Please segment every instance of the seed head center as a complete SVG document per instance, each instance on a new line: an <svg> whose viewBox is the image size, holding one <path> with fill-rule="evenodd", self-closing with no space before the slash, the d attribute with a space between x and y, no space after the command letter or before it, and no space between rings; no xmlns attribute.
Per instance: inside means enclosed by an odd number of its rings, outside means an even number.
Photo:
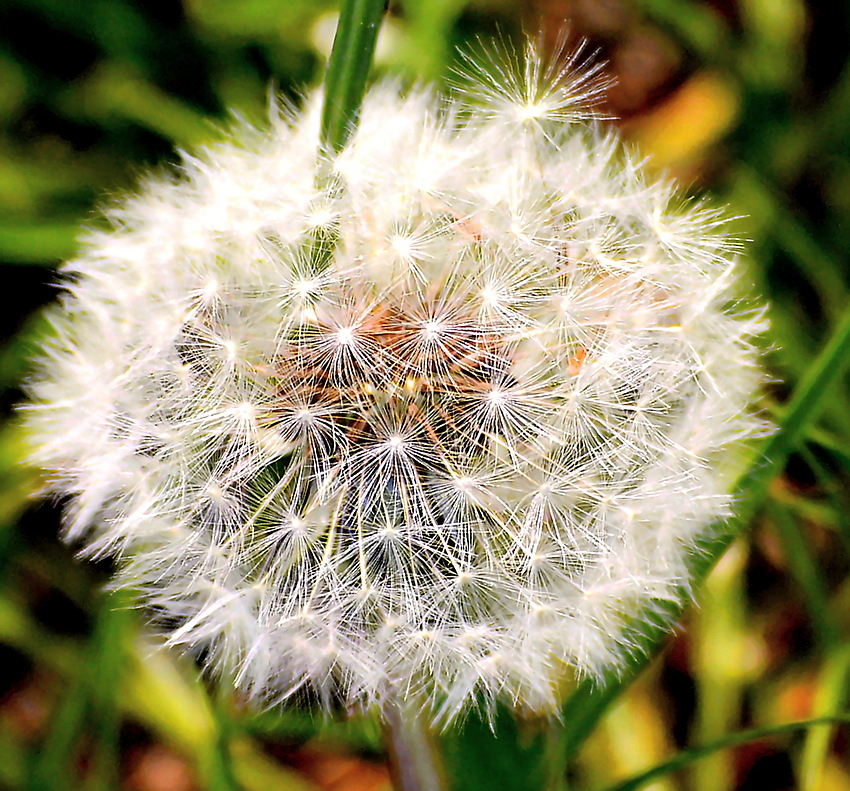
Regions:
<svg viewBox="0 0 850 791"><path fill-rule="evenodd" d="M337 330L335 334L337 344L341 346L348 346L353 344L354 340L354 329L351 327L344 327Z"/></svg>
<svg viewBox="0 0 850 791"><path fill-rule="evenodd" d="M435 320L426 321L423 327L425 336L427 340L434 340L443 332L445 328L442 322Z"/></svg>

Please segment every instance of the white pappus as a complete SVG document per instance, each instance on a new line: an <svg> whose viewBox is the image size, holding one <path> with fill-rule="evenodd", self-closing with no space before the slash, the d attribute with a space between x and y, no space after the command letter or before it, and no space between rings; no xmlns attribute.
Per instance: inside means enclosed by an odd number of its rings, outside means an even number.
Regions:
<svg viewBox="0 0 850 791"><path fill-rule="evenodd" d="M730 508L729 479L742 444L765 430L751 406L762 379L752 338L765 329L761 311L738 301L738 246L723 230L723 214L682 198L668 181L653 177L587 109L598 87L587 73L548 65L531 52L496 78L477 68L467 88L450 97L384 83L369 90L357 130L339 155L321 154L317 95L300 111L275 108L268 129L240 127L225 141L185 156L176 172L148 176L138 192L105 212L111 229L89 231L81 254L64 266L65 286L25 409L34 460L48 471L48 491L67 497L66 536L91 555L117 558L120 584L135 588L173 643L201 653L209 667L267 705L304 693L332 705L380 707L389 699L405 699L446 725L478 700L542 714L557 711L564 679L598 675L626 660L634 620L655 604L688 595L687 559Z"/></svg>

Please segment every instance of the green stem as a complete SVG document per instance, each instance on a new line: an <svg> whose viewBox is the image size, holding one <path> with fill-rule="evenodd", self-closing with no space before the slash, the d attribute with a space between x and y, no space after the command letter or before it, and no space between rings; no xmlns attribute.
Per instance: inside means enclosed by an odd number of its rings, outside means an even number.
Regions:
<svg viewBox="0 0 850 791"><path fill-rule="evenodd" d="M782 469L788 457L802 438L832 387L840 380L850 361L850 307L846 307L843 315L828 341L799 383L784 410L780 425L780 430L767 441L760 456L738 482L737 491L741 501L734 527L748 523L763 500L770 482Z"/></svg>
<svg viewBox="0 0 850 791"><path fill-rule="evenodd" d="M825 718L840 717L844 708L850 682L850 645L837 643L828 652L816 685L812 712ZM812 791L823 788L827 785L823 778L825 764L829 755L835 723L827 723L823 726L809 729L799 758L798 781L800 791ZM846 713L842 719L847 718Z"/></svg>
<svg viewBox="0 0 850 791"><path fill-rule="evenodd" d="M85 786L90 789L116 788L117 779L116 772L120 718L116 705L125 669L127 650L127 633L132 617L126 607L126 597L120 594L101 596L94 631L87 647L88 656L72 680L71 685L51 722L51 728L34 764L26 791L56 791L73 786L78 754L84 736L92 737L92 760Z"/></svg>
<svg viewBox="0 0 850 791"><path fill-rule="evenodd" d="M682 769L694 761L724 749L729 749L760 740L817 726L841 724L850 721L850 717L838 715L809 720L755 728L725 736L709 743L688 749L680 753L670 760L656 766L626 781L611 787L606 791L637 791L658 778Z"/></svg>
<svg viewBox="0 0 850 791"><path fill-rule="evenodd" d="M695 586L704 579L736 535L752 520L766 496L770 482L783 468L790 454L805 435L833 386L839 381L850 362L850 306L848 306L829 340L801 380L784 410L779 430L765 442L760 452L735 486L736 514L726 524L719 526L714 537L692 561L691 570ZM572 757L609 705L632 680L639 674L661 647L671 624L681 616L682 607L671 604L660 604L656 611L648 614L637 626L633 639L638 649L623 669L609 672L602 682L583 681L567 702L562 712L564 721L564 761ZM657 611L663 608L667 610L663 615Z"/></svg>
<svg viewBox="0 0 850 791"><path fill-rule="evenodd" d="M325 79L325 93L321 127L321 138L323 146L327 151L336 152L342 149L355 126L365 90L380 25L385 8L385 0L346 0L343 5Z"/></svg>
<svg viewBox="0 0 850 791"><path fill-rule="evenodd" d="M798 525L794 515L776 501L771 501L765 509L780 539L784 557L792 577L799 587L812 625L815 638L821 649L827 649L837 644L840 639L840 631L834 620L827 590L820 570Z"/></svg>
<svg viewBox="0 0 850 791"><path fill-rule="evenodd" d="M394 791L443 791L446 787L444 773L437 747L437 742L426 722L409 709L390 704L385 712L384 739L387 747Z"/></svg>

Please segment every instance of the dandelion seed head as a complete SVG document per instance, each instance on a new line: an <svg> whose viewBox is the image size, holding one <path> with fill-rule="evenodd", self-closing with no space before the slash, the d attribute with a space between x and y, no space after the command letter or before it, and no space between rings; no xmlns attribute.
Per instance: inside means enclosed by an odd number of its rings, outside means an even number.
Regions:
<svg viewBox="0 0 850 791"><path fill-rule="evenodd" d="M82 254L64 266L68 281L25 406L34 460L48 470L50 491L67 497L66 535L92 555L116 557L121 581L138 590L175 645L200 653L209 667L267 705L305 694L324 705L380 707L391 697L409 698L444 725L480 701L538 713L556 712L565 677L600 677L632 656L634 620L688 594L688 558L730 508L729 485L740 447L765 429L750 407L761 380L753 338L765 329L762 312L739 299L738 245L724 233L720 212L682 199L668 182L654 179L590 115L595 68L563 67L529 53L472 66L467 88L447 99L425 89L401 96L392 84L378 84L365 97L359 129L332 162L321 158L315 97L302 113L275 114L269 130L240 129L228 140L184 158L180 177L149 176L137 194L107 212L113 230L91 230Z"/></svg>

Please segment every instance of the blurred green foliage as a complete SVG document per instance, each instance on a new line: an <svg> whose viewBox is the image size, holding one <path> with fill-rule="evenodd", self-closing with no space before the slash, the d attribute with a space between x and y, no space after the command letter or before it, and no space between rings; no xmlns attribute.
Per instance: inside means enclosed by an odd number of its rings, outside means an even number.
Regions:
<svg viewBox="0 0 850 791"><path fill-rule="evenodd" d="M55 295L55 265L73 253L81 226L97 222L96 204L129 187L143 169L177 162L176 150L212 140L234 114L262 124L271 89L297 100L300 89L318 82L333 34L337 4L331 0L4 0L0 5L0 316L3 424L0 430L0 661L0 788L41 790L379 788L386 778L371 761L381 756L380 727L362 716L328 723L302 711L252 713L222 690L209 690L191 662L160 651L122 594L103 592L109 566L78 563L57 539L58 508L30 501L39 473L20 465L21 441L13 410L43 323L36 309ZM446 80L458 47L494 34L515 38L523 28L551 43L569 18L574 41L585 35L619 80L608 101L627 136L698 191L710 191L730 204L747 247L750 278L771 303L770 365L776 378L763 404L779 420L789 394L848 309L850 232L850 5L822 0L532 0L397 0L382 31L376 69L412 80ZM599 789L682 753L646 788L706 791L733 789L850 789L850 735L833 722L789 736L770 735L772 727L790 720L846 714L850 662L850 384L844 376L825 396L821 414L768 490L768 504L708 580L704 602L663 658L616 700L590 736L596 715L558 725L497 719L493 731L475 719L443 737L447 763L457 789ZM360 756L347 782L332 785L320 768L339 755ZM181 786L167 773L142 773L162 748L189 773ZM567 771L564 755L589 737ZM736 749L697 751L693 745L716 743ZM756 726L745 739L728 734Z"/></svg>

